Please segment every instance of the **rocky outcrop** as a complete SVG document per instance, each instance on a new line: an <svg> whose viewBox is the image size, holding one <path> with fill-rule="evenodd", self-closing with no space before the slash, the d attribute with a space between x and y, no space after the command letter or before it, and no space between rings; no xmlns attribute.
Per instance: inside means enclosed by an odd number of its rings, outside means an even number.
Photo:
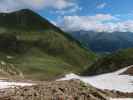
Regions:
<svg viewBox="0 0 133 100"><path fill-rule="evenodd" d="M120 74L129 75L133 76L133 64L132 66L122 73Z"/></svg>
<svg viewBox="0 0 133 100"><path fill-rule="evenodd" d="M71 80L69 81L51 82L45 82L42 84L41 82L41 84L29 87L20 87L9 89L1 90L0 93L0 100L108 100L108 95L103 92L99 90L92 87L93 86L86 85L82 82L78 80Z"/></svg>
<svg viewBox="0 0 133 100"><path fill-rule="evenodd" d="M78 80L70 80L68 81L62 81L46 82L42 82L37 85L32 86L28 87L19 87L2 90L0 90L0 100L109 100L109 98L116 98L123 97L123 98L128 96L133 97L133 94L125 94L118 92L114 91L110 91L106 90L105 91L97 89L93 87Z"/></svg>

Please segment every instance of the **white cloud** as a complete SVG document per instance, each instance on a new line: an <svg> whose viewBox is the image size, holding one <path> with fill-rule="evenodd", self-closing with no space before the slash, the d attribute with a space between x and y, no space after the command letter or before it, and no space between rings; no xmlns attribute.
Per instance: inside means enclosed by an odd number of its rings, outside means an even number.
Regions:
<svg viewBox="0 0 133 100"><path fill-rule="evenodd" d="M69 7L75 6L75 2L74 4L73 0L43 0L44 2L44 6L48 7L52 7L58 9L63 9Z"/></svg>
<svg viewBox="0 0 133 100"><path fill-rule="evenodd" d="M55 11L50 12L53 13L54 13L62 15L69 14L75 14L77 12L82 10L82 8L77 5L74 6L68 9L60 9L62 10L59 9Z"/></svg>
<svg viewBox="0 0 133 100"><path fill-rule="evenodd" d="M53 8L56 9L61 9L59 10L64 9L70 7L72 7L76 5L74 1L72 0L0 0L0 11L11 11L23 8L39 9L41 9L47 7Z"/></svg>
<svg viewBox="0 0 133 100"><path fill-rule="evenodd" d="M116 29L114 30L119 31L127 32L125 31L133 32L133 20L126 20L128 21L120 22L117 23L117 27L115 27Z"/></svg>
<svg viewBox="0 0 133 100"><path fill-rule="evenodd" d="M77 31L81 30L90 31L106 32L110 32L119 31L124 32L128 31L133 32L133 20L124 21L120 21L117 17L112 16L109 14L98 14L94 16L65 16L61 22L60 21L58 25L62 27L62 29L69 31Z"/></svg>
<svg viewBox="0 0 133 100"><path fill-rule="evenodd" d="M99 9L102 9L106 7L107 5L107 3L101 3L97 5L98 10Z"/></svg>

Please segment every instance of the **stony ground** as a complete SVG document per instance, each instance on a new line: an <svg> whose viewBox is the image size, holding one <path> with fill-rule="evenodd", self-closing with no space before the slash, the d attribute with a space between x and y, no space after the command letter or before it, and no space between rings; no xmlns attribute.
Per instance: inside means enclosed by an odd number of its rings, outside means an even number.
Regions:
<svg viewBox="0 0 133 100"><path fill-rule="evenodd" d="M128 96L126 95L121 94L123 93L118 92L110 91L112 92L105 90L106 91L102 91L98 89L91 87L93 86L86 85L82 82L78 80L69 80L69 81L51 82L47 82L39 83L39 85L32 86L28 87L18 87L11 89L0 90L0 100L109 100L109 97L114 97L114 98L123 96L124 97ZM127 95L131 97L133 97L133 95L129 94Z"/></svg>
<svg viewBox="0 0 133 100"><path fill-rule="evenodd" d="M128 75L132 75L133 77L133 66L130 68L129 68L124 72L121 74Z"/></svg>

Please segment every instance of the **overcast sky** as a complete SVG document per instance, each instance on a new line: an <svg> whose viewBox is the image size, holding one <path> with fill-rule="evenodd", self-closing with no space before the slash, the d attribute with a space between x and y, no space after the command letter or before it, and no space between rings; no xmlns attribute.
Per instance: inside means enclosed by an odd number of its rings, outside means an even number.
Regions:
<svg viewBox="0 0 133 100"><path fill-rule="evenodd" d="M129 31L133 32L133 0L0 0L0 12L8 12L24 8L29 8L34 10L40 14L44 17L48 19L55 24L61 27L61 28L65 30L76 31L82 30L89 31L105 31L109 32L116 31L123 31L121 32Z"/></svg>

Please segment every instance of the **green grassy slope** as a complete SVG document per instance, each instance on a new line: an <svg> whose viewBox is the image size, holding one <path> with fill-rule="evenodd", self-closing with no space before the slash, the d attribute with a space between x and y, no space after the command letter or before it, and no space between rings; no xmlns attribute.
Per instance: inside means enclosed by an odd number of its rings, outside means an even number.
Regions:
<svg viewBox="0 0 133 100"><path fill-rule="evenodd" d="M77 72L77 73L85 69L88 64L92 62L95 58L95 54L90 51L89 53L79 42L75 40L55 26L50 23L37 14L33 12L30 10L22 10L16 12L5 14L3 13L0 14L0 52L1 56L0 57L0 61L4 61L7 64L13 64L14 68L16 68L18 72L22 72L23 73L25 78L32 79L36 79L40 80L47 79L53 79L62 75L69 72ZM4 14L4 17L1 17L3 14ZM8 70L11 67L7 67ZM5 72L7 72L6 69Z"/></svg>
<svg viewBox="0 0 133 100"><path fill-rule="evenodd" d="M121 50L112 54L106 56L101 58L98 60L91 66L85 71L84 70L83 75L95 75L105 73L112 72L120 69L130 65L133 65L133 48L128 48L130 49Z"/></svg>

